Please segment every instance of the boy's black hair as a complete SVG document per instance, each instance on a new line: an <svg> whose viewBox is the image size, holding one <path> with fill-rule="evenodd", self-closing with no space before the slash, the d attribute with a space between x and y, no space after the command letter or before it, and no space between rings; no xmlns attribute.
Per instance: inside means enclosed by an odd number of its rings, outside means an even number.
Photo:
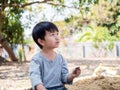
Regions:
<svg viewBox="0 0 120 90"><path fill-rule="evenodd" d="M35 25L34 29L33 27L32 35L33 39L36 43L42 50L43 46L39 44L37 40L40 38L41 40L45 40L46 31L50 32L54 32L55 31L59 32L57 26L51 22L46 21L42 22L41 22Z"/></svg>

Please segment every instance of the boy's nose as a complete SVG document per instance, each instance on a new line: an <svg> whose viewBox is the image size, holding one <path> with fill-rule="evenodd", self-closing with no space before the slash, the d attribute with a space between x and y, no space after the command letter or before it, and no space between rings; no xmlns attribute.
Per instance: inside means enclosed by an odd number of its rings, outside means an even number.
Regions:
<svg viewBox="0 0 120 90"><path fill-rule="evenodd" d="M57 34L55 38L58 40L60 39L60 36L58 35Z"/></svg>

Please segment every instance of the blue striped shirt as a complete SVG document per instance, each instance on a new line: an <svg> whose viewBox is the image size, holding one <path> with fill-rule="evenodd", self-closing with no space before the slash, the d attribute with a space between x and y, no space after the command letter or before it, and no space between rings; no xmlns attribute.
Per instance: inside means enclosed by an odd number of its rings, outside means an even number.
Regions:
<svg viewBox="0 0 120 90"><path fill-rule="evenodd" d="M38 53L33 56L31 61L30 64L29 70L30 74L30 78L32 85L33 90L35 90L35 86L39 84L41 84L47 88L58 86L60 86L66 83L70 83L72 82L67 82L68 73L69 73L67 68L67 64L63 57L61 56L63 55L57 54L56 55L56 56L54 60L49 60L45 57L39 52L40 53Z"/></svg>

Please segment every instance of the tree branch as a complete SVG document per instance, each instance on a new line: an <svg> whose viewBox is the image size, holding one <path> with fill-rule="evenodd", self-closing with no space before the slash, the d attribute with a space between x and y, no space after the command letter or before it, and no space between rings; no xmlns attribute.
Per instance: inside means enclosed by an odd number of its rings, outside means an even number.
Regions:
<svg viewBox="0 0 120 90"><path fill-rule="evenodd" d="M47 1L54 1L52 0L46 0L42 1L39 1L28 3L20 6L23 8L30 5L34 4L47 3Z"/></svg>
<svg viewBox="0 0 120 90"><path fill-rule="evenodd" d="M29 6L35 4L39 4L44 3L55 6L60 6L64 7L73 8L79 9L80 8L72 7L59 3L54 3L53 0L44 0L42 1L37 1L24 4L5 4L1 6L6 7L16 7L23 8L27 6Z"/></svg>
<svg viewBox="0 0 120 90"><path fill-rule="evenodd" d="M54 6L60 6L64 7L71 8L79 9L80 8L68 6L60 3L60 4L55 3L51 2L48 2L46 3Z"/></svg>
<svg viewBox="0 0 120 90"><path fill-rule="evenodd" d="M29 3L23 4L15 4L17 3L11 4L4 4L0 6L7 7L16 7L25 8L23 7L27 6L38 3L46 3L46 0L42 1L38 1Z"/></svg>

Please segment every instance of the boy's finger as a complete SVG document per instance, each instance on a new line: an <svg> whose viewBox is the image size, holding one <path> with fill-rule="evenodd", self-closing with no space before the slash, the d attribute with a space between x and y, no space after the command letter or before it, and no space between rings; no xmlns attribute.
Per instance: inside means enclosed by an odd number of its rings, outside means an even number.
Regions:
<svg viewBox="0 0 120 90"><path fill-rule="evenodd" d="M76 67L75 69L76 71L80 71L80 67Z"/></svg>
<svg viewBox="0 0 120 90"><path fill-rule="evenodd" d="M74 74L77 74L78 71L80 71L80 67L76 67L74 71Z"/></svg>

